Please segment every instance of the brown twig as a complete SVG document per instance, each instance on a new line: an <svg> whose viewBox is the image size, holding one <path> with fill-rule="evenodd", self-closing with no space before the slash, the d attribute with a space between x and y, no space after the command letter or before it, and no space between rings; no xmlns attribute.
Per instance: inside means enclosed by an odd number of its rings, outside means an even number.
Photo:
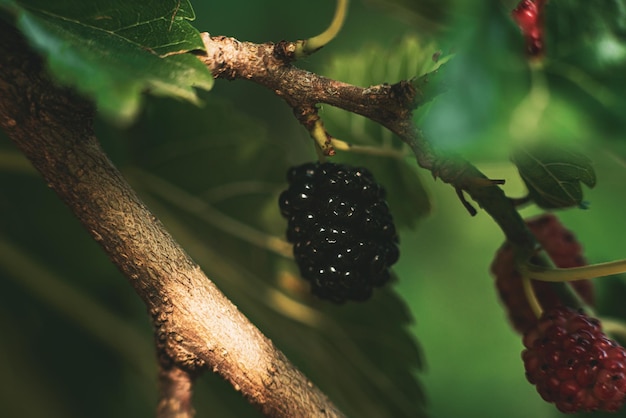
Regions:
<svg viewBox="0 0 626 418"><path fill-rule="evenodd" d="M194 378L192 374L167 361L166 364L161 363L159 373L160 393L160 397L157 408L157 417L162 418L190 418L194 416L195 412L192 403L193 382Z"/></svg>

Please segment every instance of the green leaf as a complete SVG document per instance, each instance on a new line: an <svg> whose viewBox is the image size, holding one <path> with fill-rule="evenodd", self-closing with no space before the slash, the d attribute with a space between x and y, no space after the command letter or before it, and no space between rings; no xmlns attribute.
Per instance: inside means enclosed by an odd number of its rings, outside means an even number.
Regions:
<svg viewBox="0 0 626 418"><path fill-rule="evenodd" d="M348 416L361 417L425 417L425 396L415 374L423 368L421 348L411 336L408 329L413 320L408 308L392 287L377 289L372 299L363 304L351 304L337 307L326 304L319 309L326 313L333 322L317 330L318 334L333 342L327 353L320 353L319 362L308 364L319 364L324 358L332 358L339 353L340 357L330 365L323 376L311 366L307 367L308 373L312 373L319 379L324 379L326 385L330 386L328 376L333 374L332 370L347 374L343 391L346 395L341 407ZM362 375L358 388L351 384Z"/></svg>
<svg viewBox="0 0 626 418"><path fill-rule="evenodd" d="M60 2L50 2L43 0L30 0L2 5L16 16L16 24L33 45L44 55L52 72L61 82L74 87L95 101L98 107L107 116L121 123L129 122L136 116L144 92L175 97L199 104L194 87L208 89L212 88L213 78L209 70L195 57L187 52L204 48L198 31L188 22L196 17L188 0L176 2L162 0L120 3L109 0L88 1L68 0Z"/></svg>
<svg viewBox="0 0 626 418"><path fill-rule="evenodd" d="M409 34L394 44L393 48L374 43L354 54L341 54L332 58L329 66L323 72L333 78L364 87L385 82L392 83L402 80L407 80L435 70L445 61L438 46L433 42L424 40L416 34Z"/></svg>
<svg viewBox="0 0 626 418"><path fill-rule="evenodd" d="M565 208L575 206L584 207L582 185L584 184L591 188L595 186L596 178L591 160L583 154L570 150L545 145L535 147L531 149L520 149L513 155L512 160L517 167L522 178L528 189L529 195L538 206L547 209Z"/></svg>

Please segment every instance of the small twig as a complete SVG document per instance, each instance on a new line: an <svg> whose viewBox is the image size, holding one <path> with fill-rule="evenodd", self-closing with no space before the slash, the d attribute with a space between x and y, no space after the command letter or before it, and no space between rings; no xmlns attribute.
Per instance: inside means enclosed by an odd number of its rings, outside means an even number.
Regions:
<svg viewBox="0 0 626 418"><path fill-rule="evenodd" d="M192 405L193 381L194 380L190 373L172 364L162 364L159 371L160 397L157 407L157 418L191 418L195 416L195 411Z"/></svg>
<svg viewBox="0 0 626 418"><path fill-rule="evenodd" d="M321 119L318 117L310 127L309 133L314 140L316 145L324 156L332 156L336 154L336 153L331 135L327 132Z"/></svg>
<svg viewBox="0 0 626 418"><path fill-rule="evenodd" d="M476 215L477 214L477 210L467 201L463 193L463 190L459 188L455 188L456 193L460 201L461 201L463 205L472 217Z"/></svg>

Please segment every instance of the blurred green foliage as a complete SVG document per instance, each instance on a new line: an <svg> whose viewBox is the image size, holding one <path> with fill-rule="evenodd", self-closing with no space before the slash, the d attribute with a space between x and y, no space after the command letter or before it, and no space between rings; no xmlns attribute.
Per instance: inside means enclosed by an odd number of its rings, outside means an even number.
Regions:
<svg viewBox="0 0 626 418"><path fill-rule="evenodd" d="M488 273L489 263L504 236L484 212L471 218L449 186L433 181L407 157L377 157L340 153L339 159L372 167L389 191L391 207L401 221L401 258L396 267L397 283L364 305L332 306L310 299L291 262L258 245L265 239L282 235L285 226L275 206L287 166L316 158L311 141L292 116L291 110L270 92L249 83L218 81L210 93L200 93L204 108L147 96L139 120L123 129L106 118L98 120L97 131L106 151L165 224L225 293L352 417L416 417L424 390L429 415L435 418L478 417L560 417L554 407L543 402L523 375L520 337L509 328ZM492 178L506 179L505 192L517 198L527 192L508 156L513 146L540 141L577 144L593 162L597 186L583 194L590 210L572 209L558 213L583 243L590 263L624 258L626 219L623 215L624 177L624 58L624 1L548 3L547 58L542 69L530 70L523 54L523 40L507 14L516 1L398 1L353 1L346 25L337 39L298 66L359 85L396 81L428 71L434 51L450 54L449 91L417 112L416 120L436 145L467 157ZM150 326L143 304L95 243L3 136L0 146L0 322L5 332L0 340L0 417L152 417L156 396ZM257 42L300 39L317 34L329 22L335 4L329 0L304 8L284 1L195 3L196 29ZM194 400L199 416L252 417L259 415L216 375L202 376ZM330 133L353 144L384 146L400 155L407 150L395 138L373 124L334 109L321 110ZM622 300L626 290L620 277L598 282L598 313L625 316ZM521 211L525 217L540 211L531 205Z"/></svg>

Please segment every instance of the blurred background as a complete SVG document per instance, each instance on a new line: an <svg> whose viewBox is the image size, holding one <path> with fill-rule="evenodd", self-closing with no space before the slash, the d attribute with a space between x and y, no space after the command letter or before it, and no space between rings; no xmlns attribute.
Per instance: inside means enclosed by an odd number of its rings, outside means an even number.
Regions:
<svg viewBox="0 0 626 418"><path fill-rule="evenodd" d="M247 82L218 80L211 92L202 93L203 107L147 95L141 116L131 126L121 127L101 118L97 123L98 136L110 157L179 242L251 320L351 417L518 418L560 417L555 407L544 402L524 377L521 338L509 326L487 269L504 238L497 226L483 211L471 218L452 189L419 168L398 139L366 120L324 106L320 112L331 134L346 141L392 151L392 157L340 153L335 159L369 167L388 190L390 205L401 231L401 260L393 267L397 280L365 303L335 306L311 298L292 261L265 244L269 238L283 235L286 223L279 215L276 200L285 183L287 167L317 158L311 140L284 103L267 90ZM352 2L345 26L335 41L297 65L323 75L364 86L410 78L436 68L432 56L439 52L448 62L449 91L417 112L415 118L435 145L465 156L491 178L506 179L505 192L514 197L525 195L525 188L507 154L519 142L552 141L577 145L593 160L598 180L595 188L584 192L589 209L570 209L557 213L565 225L576 233L590 263L625 258L626 241L623 201L626 192L623 139L625 2L612 0L602 7L566 0L548 4L547 57L542 71L531 71L524 55L524 42L509 14L516 1L365 0ZM144 307L124 278L6 137L0 133L0 327L4 330L0 342L0 417L150 417L155 413L156 389L151 327ZM319 33L330 21L336 3L330 0L298 4L283 0L194 3L198 30L255 42L303 39ZM194 399L198 417L255 417L260 415L215 375L200 377ZM599 314L625 315L623 278L600 278L596 287ZM542 212L531 205L521 211L525 217Z"/></svg>

